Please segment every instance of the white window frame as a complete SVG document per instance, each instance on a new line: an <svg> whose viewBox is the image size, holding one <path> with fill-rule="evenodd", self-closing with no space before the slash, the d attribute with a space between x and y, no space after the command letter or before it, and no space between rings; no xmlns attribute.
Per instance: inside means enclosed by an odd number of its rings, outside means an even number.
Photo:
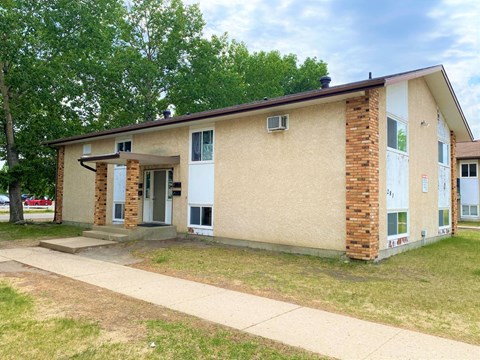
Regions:
<svg viewBox="0 0 480 360"><path fill-rule="evenodd" d="M113 221L118 222L123 222L124 220L125 206L125 202L114 202L113 207ZM117 218L115 217L116 213L115 209L116 207L116 205L123 205L123 211L122 213L123 217L121 218Z"/></svg>
<svg viewBox="0 0 480 360"><path fill-rule="evenodd" d="M91 143L86 143L88 144L83 144L83 155L90 155L92 152L92 148Z"/></svg>
<svg viewBox="0 0 480 360"><path fill-rule="evenodd" d="M398 209L396 210L388 210L387 213L387 240L394 240L399 238L408 237L409 237L410 219L410 215L408 209ZM405 233L396 234L392 235L388 235L388 215L393 213L397 213L397 232L398 230L398 213L403 213L404 211L407 215L407 232Z"/></svg>
<svg viewBox="0 0 480 360"><path fill-rule="evenodd" d="M188 226L194 228L210 230L213 230L214 222L214 208L212 204L189 204L188 207ZM198 207L202 208L207 207L211 208L211 225L209 226L203 225L191 224L191 208L193 207ZM201 211L200 209L200 213L201 215ZM200 221L201 223L201 218Z"/></svg>
<svg viewBox="0 0 480 360"><path fill-rule="evenodd" d="M214 126L209 126L207 127L190 128L189 135L189 163L190 165L199 164L210 164L214 163L215 157L215 130ZM212 131L213 141L212 159L210 160L201 160L193 161L192 158L193 132L194 133L202 132L202 147L203 145L203 132L205 132L206 131Z"/></svg>
<svg viewBox="0 0 480 360"><path fill-rule="evenodd" d="M387 113L386 129L387 139L387 147L388 151L390 151L398 153L404 155L408 155L409 153L409 135L408 122L407 122L396 116L390 113ZM406 128L406 150L404 151L397 148L393 148L388 146L388 120L389 118L405 126ZM398 144L398 126L397 128L397 146Z"/></svg>
<svg viewBox="0 0 480 360"><path fill-rule="evenodd" d="M438 150L438 144L441 143L446 146L447 150L446 159L447 162L445 164L443 161L443 163L438 161L438 155L440 154L437 154L437 159L438 165L441 165L446 167L450 167L450 144L447 143L439 139L437 142L437 152ZM442 149L443 151L443 146Z"/></svg>
<svg viewBox="0 0 480 360"><path fill-rule="evenodd" d="M131 137L127 137L129 138L117 138L115 141L115 152L116 154L119 150L118 149L118 144L123 143L130 142L130 148L131 148L130 152L133 152L133 142Z"/></svg>
<svg viewBox="0 0 480 360"><path fill-rule="evenodd" d="M131 148L130 152L133 152L133 141L131 137L126 137L122 138L118 138L115 140L115 144L114 153L117 153L118 151L118 144L128 142L130 142L130 148ZM115 167L125 167L125 165L123 165L115 164Z"/></svg>
<svg viewBox="0 0 480 360"><path fill-rule="evenodd" d="M451 226L452 219L451 218L451 212L449 207L444 207L446 208L439 208L438 211L448 211L449 217L449 221L448 225L442 225L438 224L439 229L443 229L450 228ZM437 213L438 215L440 214L438 213Z"/></svg>
<svg viewBox="0 0 480 360"><path fill-rule="evenodd" d="M474 204L462 204L460 205L461 209L461 217L466 218L477 218L479 217L478 213L479 209L479 206ZM477 211L477 215L471 215L471 207L476 207ZM464 214L463 210L463 206L468 206L469 208L469 214Z"/></svg>
<svg viewBox="0 0 480 360"><path fill-rule="evenodd" d="M464 161L460 162L460 178L478 178L478 168L479 170L478 162L475 161L463 162ZM470 176L470 165L472 165L472 164L476 165L476 176ZM463 176L462 167L464 165L468 165L468 176Z"/></svg>

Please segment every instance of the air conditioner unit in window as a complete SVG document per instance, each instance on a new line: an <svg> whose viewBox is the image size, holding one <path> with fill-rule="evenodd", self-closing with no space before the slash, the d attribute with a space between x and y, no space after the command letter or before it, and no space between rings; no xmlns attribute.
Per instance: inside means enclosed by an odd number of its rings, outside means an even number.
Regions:
<svg viewBox="0 0 480 360"><path fill-rule="evenodd" d="M267 130L270 132L284 130L286 130L288 126L288 115L278 115L276 116L272 116L267 118Z"/></svg>

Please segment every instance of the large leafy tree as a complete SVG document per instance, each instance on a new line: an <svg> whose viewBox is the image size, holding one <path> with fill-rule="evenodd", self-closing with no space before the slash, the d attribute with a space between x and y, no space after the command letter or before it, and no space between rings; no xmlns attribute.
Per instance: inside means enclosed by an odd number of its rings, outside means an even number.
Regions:
<svg viewBox="0 0 480 360"><path fill-rule="evenodd" d="M31 192L37 189L45 190L46 183L52 184L55 170L53 151L41 145L42 141L85 131L93 123L97 122L103 101L100 97L99 87L109 84L109 63L118 40L119 22L123 19L124 6L120 0L84 0L80 1L58 0L3 0L0 6L0 100L2 104L1 121L4 130L0 139L0 144L9 169L1 178L7 183L10 197L10 221L14 222L24 220L21 199L21 186L25 183Z"/></svg>
<svg viewBox="0 0 480 360"><path fill-rule="evenodd" d="M213 36L210 40L203 40L197 43L190 49L188 65L181 68L167 96L170 103L174 104L178 114L208 110L269 98L315 89L320 86L319 81L320 77L327 74L327 64L315 58L308 58L301 64L295 54L282 55L277 51L267 52L263 51L250 53L244 44L229 40L225 34L220 37Z"/></svg>
<svg viewBox="0 0 480 360"><path fill-rule="evenodd" d="M118 59L125 65L124 77L122 81L129 98L125 103L130 108L125 111L130 113L130 121L149 121L156 120L162 112L169 105L166 96L181 68L186 67L190 53L197 43L202 43L201 39L204 22L198 5L186 5L180 0L133 0L129 7L127 20L128 24L128 31L125 38L124 51Z"/></svg>
<svg viewBox="0 0 480 360"><path fill-rule="evenodd" d="M0 118L4 131L0 133L0 158L7 159L7 168L0 173L0 187L7 186L11 200L10 221L22 221L21 186L34 193L53 193L55 170L55 158L53 150L41 145L42 141L80 133L158 119L164 109L171 105L178 114L213 109L317 88L319 77L328 73L326 63L310 57L301 64L294 54L282 56L278 51L250 53L244 44L229 40L227 35L204 38L202 33L204 24L198 5L186 5L180 0L81 0L3 0L0 5Z"/></svg>

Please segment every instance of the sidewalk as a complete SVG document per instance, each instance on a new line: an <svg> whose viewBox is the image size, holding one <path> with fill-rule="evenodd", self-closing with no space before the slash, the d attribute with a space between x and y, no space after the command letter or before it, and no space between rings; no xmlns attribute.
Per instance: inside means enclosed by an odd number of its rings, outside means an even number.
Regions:
<svg viewBox="0 0 480 360"><path fill-rule="evenodd" d="M0 262L12 260L107 289L217 323L324 355L342 359L480 359L480 347L384 325L378 324L327 312L229 290L110 263L58 252L42 248L20 248L0 250Z"/></svg>

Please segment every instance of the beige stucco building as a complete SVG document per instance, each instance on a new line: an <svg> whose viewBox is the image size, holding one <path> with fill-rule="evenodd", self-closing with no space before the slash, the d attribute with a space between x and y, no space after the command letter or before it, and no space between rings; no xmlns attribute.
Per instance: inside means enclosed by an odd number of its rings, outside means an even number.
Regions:
<svg viewBox="0 0 480 360"><path fill-rule="evenodd" d="M232 107L176 117L52 141L50 145L58 148L57 204L56 221L98 225L121 224L128 229L134 229L140 224L174 224L178 232L208 236L215 240L266 248L325 255L346 253L351 258L370 260L384 257L453 234L456 228L456 178L455 141L471 141L472 135L442 65L429 68L337 86L325 86L317 90Z"/></svg>

